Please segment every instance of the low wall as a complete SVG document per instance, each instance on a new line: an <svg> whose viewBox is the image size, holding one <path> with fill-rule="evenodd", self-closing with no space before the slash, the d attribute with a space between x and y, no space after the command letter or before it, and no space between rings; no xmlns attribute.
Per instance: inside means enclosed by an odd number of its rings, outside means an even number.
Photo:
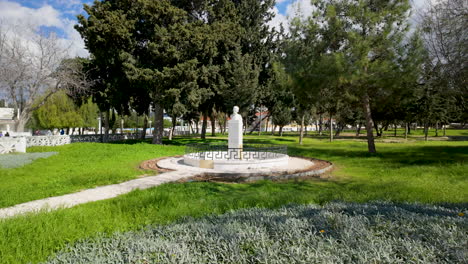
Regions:
<svg viewBox="0 0 468 264"><path fill-rule="evenodd" d="M27 144L26 139L25 137L14 138L12 137L1 137L0 140L0 154L5 154L15 152L21 152L25 153Z"/></svg>
<svg viewBox="0 0 468 264"><path fill-rule="evenodd" d="M91 134L93 135L63 135L41 136L31 136L9 137L0 137L0 154L15 152L26 152L26 147L39 146L57 146L80 142L101 142L101 135ZM108 142L127 140L128 139L138 139L141 137L139 135L131 134L112 134L108 135ZM152 136L151 135L147 135L147 138Z"/></svg>
<svg viewBox="0 0 468 264"><path fill-rule="evenodd" d="M36 146L57 146L80 142L101 142L101 135L54 135L52 136L34 136L26 137L27 147ZM115 141L119 141L129 139L134 139L138 137L135 135L116 134L112 134L107 137L109 142Z"/></svg>
<svg viewBox="0 0 468 264"><path fill-rule="evenodd" d="M56 135L58 136L30 136L26 137L27 147L38 146L58 146L62 145L69 144L71 143L71 139L70 136L61 136Z"/></svg>

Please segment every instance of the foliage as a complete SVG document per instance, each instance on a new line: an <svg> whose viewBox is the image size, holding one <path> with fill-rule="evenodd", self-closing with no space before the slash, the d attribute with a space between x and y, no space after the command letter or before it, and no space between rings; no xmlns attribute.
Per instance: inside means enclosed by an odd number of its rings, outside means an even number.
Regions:
<svg viewBox="0 0 468 264"><path fill-rule="evenodd" d="M85 103L81 104L81 105L78 110L77 110L83 121L82 126L85 127L97 127L97 123L98 113L99 110L96 104L92 102L92 98L89 98Z"/></svg>
<svg viewBox="0 0 468 264"><path fill-rule="evenodd" d="M314 263L318 262L331 263L345 262L360 263L383 262L394 263L404 260L425 263L458 263L466 260L466 244L465 237L468 231L466 216L457 215L468 208L444 207L415 204L374 203L366 204L342 203L329 203L322 207L317 205L289 206L276 210L260 209L248 209L231 212L220 216L211 216L200 219L190 219L166 226L151 226L139 231L115 234L110 237L104 237L83 241L64 250L45 263L62 263L66 262L83 263L108 263L112 262L129 263L150 262L161 263L291 263L295 262Z"/></svg>
<svg viewBox="0 0 468 264"><path fill-rule="evenodd" d="M63 67L64 61L68 56L67 51L55 34L52 33L38 32L36 28L31 25L26 26L22 25L7 27L2 23L0 23L0 86L3 92L8 95L7 99L13 106L15 113L15 125L17 131L23 131L26 124L32 116L34 110L39 106L50 96L58 90L65 90L72 87L82 87L79 85L69 85L74 84L81 83L81 80L76 78L81 76L70 74L70 70L74 67ZM25 36L33 36L25 39Z"/></svg>
<svg viewBox="0 0 468 264"><path fill-rule="evenodd" d="M34 160L42 158L47 158L54 155L58 154L58 152L40 152L38 153L25 153L6 154L0 155L0 168L6 169L17 168L24 166L33 162Z"/></svg>
<svg viewBox="0 0 468 264"><path fill-rule="evenodd" d="M456 104L448 104L447 107L455 107L457 115L453 116L452 119L467 121L467 107L468 91L465 84L468 76L467 66L468 56L466 47L468 39L466 37L468 28L464 26L466 23L466 15L468 11L468 7L465 1L461 0L443 0L432 4L423 12L420 26L425 46L429 54L430 60L428 60L429 67L426 71L432 73L439 84L439 88L443 94L450 94L455 100Z"/></svg>
<svg viewBox="0 0 468 264"><path fill-rule="evenodd" d="M38 123L41 128L50 129L58 128L77 127L82 127L84 123L83 119L73 101L67 95L64 91L59 91L48 98L43 105L38 108L34 113L35 118L37 119Z"/></svg>

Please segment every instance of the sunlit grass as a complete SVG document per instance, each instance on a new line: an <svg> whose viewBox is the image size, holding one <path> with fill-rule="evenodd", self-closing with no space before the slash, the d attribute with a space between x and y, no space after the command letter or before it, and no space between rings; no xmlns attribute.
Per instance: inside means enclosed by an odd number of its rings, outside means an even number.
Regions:
<svg viewBox="0 0 468 264"><path fill-rule="evenodd" d="M38 199L66 194L88 188L120 182L134 178L145 173L137 168L142 161L154 158L179 154L183 153L183 148L176 146L157 146L146 143L124 144L78 143L55 147L36 147L28 148L28 152L60 152L56 156L36 160L32 163L19 168L9 169L0 169L0 208Z"/></svg>

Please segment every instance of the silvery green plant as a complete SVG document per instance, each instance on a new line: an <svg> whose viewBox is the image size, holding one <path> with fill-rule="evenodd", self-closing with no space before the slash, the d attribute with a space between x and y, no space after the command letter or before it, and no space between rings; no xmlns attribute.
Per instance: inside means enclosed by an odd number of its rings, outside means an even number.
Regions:
<svg viewBox="0 0 468 264"><path fill-rule="evenodd" d="M102 236L82 241L60 252L46 263L468 263L467 240L468 230L466 208L460 209L450 206L445 207L416 204L396 204L385 202L365 204L334 202L321 207L317 205L291 205L275 210L254 208L231 212L218 216L209 216L199 219L187 218L173 224L162 226L150 226L139 231L120 233L115 234L110 237Z"/></svg>
<svg viewBox="0 0 468 264"><path fill-rule="evenodd" d="M6 154L0 155L0 168L8 169L13 168L17 168L31 163L35 160L41 158L47 158L54 155L58 154L58 152L40 152L36 153L25 153L17 154L19 153L11 154Z"/></svg>

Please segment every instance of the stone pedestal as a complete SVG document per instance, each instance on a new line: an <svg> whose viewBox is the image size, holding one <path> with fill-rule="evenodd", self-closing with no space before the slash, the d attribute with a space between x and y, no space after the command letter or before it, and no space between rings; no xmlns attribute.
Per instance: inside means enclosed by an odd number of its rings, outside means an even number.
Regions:
<svg viewBox="0 0 468 264"><path fill-rule="evenodd" d="M229 126L228 145L229 151L228 155L230 159L242 159L242 154L241 156L243 145L243 124L242 119L238 120L230 120L229 122Z"/></svg>

